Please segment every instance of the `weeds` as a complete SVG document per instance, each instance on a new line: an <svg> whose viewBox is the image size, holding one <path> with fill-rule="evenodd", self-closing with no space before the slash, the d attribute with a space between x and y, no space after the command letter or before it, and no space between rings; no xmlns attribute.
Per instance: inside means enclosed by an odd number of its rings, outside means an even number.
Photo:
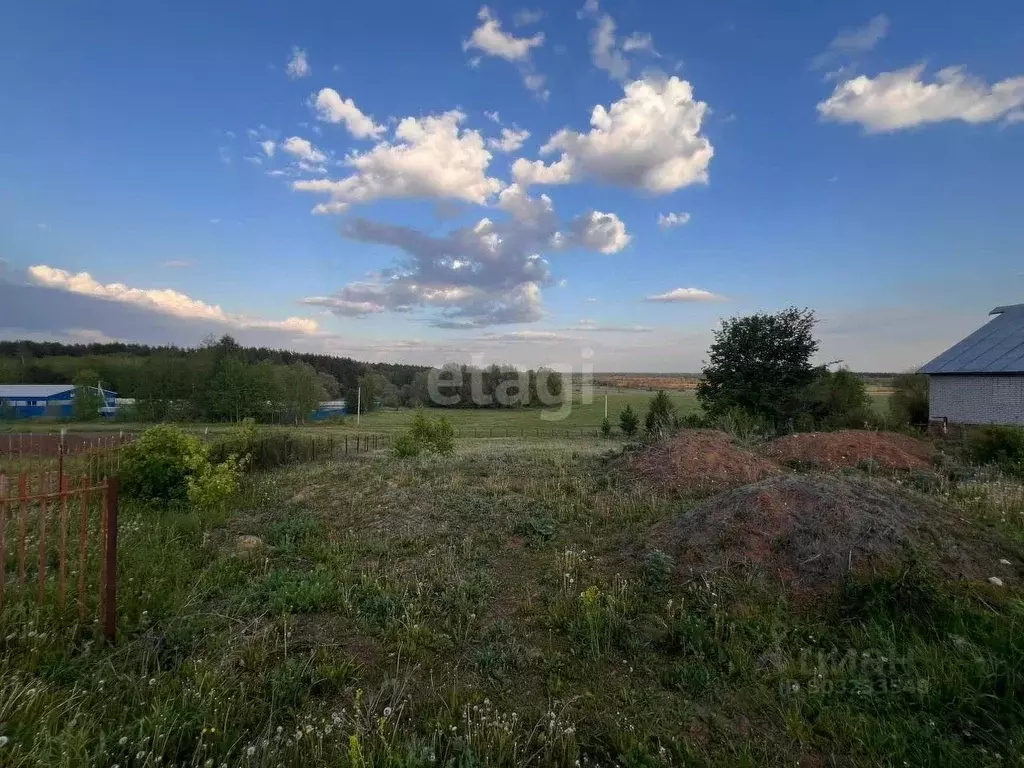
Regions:
<svg viewBox="0 0 1024 768"><path fill-rule="evenodd" d="M847 582L838 592L790 600L770 579L723 570L706 580L688 581L668 554L640 547L652 524L681 514L677 500L635 487L622 478L603 483L602 442L570 441L536 455L491 441L448 460L397 461L382 455L253 473L233 505L219 512L123 507L119 645L99 643L94 626L20 600L6 603L0 617L0 764L14 766L380 766L771 765L841 755L846 765L1000 765L1016 759L1024 742L1024 603L1012 580L1017 565L991 564L1008 585L948 583L918 563ZM965 518L1011 537L1020 536L1024 490L1009 476L948 473L934 480L904 475L899 482L957 507ZM239 557L233 544L239 532L261 537L260 557Z"/></svg>

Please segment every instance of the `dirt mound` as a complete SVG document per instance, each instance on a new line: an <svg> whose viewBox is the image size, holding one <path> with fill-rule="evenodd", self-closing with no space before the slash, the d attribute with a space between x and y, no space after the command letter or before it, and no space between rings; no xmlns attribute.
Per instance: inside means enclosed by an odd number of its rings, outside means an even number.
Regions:
<svg viewBox="0 0 1024 768"><path fill-rule="evenodd" d="M885 468L907 470L931 468L933 451L927 442L897 433L856 430L846 430L834 432L794 434L774 440L768 445L767 454L778 462L796 461L828 468L840 468L855 467L863 462L873 460Z"/></svg>
<svg viewBox="0 0 1024 768"><path fill-rule="evenodd" d="M727 434L712 430L685 430L673 438L656 444L633 458L630 462L631 469L656 486L684 492L713 491L753 482L782 471L777 464L735 445Z"/></svg>
<svg viewBox="0 0 1024 768"><path fill-rule="evenodd" d="M898 562L908 547L933 561L950 577L986 579L998 571L1005 576L1006 567L998 565L1001 558L1010 558L1019 572L1019 556L1007 553L981 530L972 527L944 507L910 495L889 482L854 476L801 474L774 477L716 495L676 519L655 527L650 544L676 556L681 574L710 572L733 565L758 567L800 590L817 591L837 583L845 572L869 570Z"/></svg>

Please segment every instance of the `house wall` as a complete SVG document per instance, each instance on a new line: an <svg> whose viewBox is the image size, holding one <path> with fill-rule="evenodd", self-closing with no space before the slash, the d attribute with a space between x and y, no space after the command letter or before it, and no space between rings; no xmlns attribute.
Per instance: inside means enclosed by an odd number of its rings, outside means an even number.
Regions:
<svg viewBox="0 0 1024 768"><path fill-rule="evenodd" d="M946 419L951 423L974 424L1007 424L1024 425L1024 374L1012 375L931 375L930 380L930 418L935 419Z"/></svg>

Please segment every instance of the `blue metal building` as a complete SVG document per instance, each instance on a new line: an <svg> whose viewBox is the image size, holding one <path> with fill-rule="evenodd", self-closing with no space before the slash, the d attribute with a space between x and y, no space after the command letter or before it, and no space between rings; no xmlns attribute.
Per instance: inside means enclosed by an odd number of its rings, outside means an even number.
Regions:
<svg viewBox="0 0 1024 768"><path fill-rule="evenodd" d="M0 386L0 418L28 419L45 417L58 418L72 418L75 387L67 384L11 384ZM102 415L109 416L116 412L116 392L104 389L90 388L101 394L103 401L100 411Z"/></svg>

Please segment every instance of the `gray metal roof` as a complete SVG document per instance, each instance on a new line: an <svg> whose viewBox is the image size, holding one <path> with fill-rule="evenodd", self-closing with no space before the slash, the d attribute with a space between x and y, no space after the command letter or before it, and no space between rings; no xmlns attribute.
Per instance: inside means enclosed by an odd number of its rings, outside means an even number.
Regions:
<svg viewBox="0 0 1024 768"><path fill-rule="evenodd" d="M991 312L995 317L969 336L921 368L919 372L927 374L963 374L967 373L986 374L1024 373L1024 304L998 307Z"/></svg>
<svg viewBox="0 0 1024 768"><path fill-rule="evenodd" d="M76 388L72 385L64 384L10 384L8 385L0 385L0 398L9 399L44 399L72 391Z"/></svg>

